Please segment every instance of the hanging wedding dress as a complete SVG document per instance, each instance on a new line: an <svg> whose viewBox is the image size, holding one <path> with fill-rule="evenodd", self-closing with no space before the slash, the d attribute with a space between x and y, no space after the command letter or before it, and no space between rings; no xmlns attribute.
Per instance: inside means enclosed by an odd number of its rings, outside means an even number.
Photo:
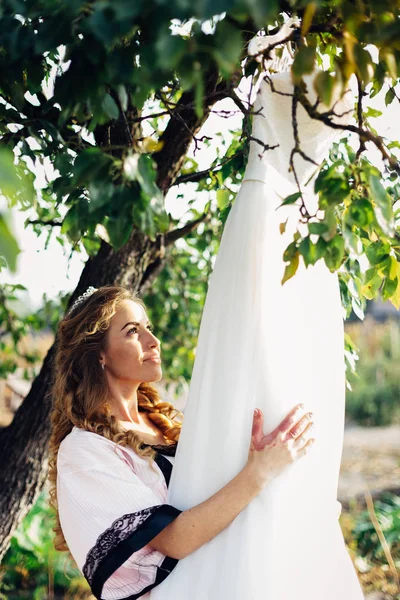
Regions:
<svg viewBox="0 0 400 600"><path fill-rule="evenodd" d="M281 286L284 271L283 252L293 238L300 215L297 206L278 207L286 196L299 191L289 170L289 156L294 145L292 118L292 83L290 71L272 74L270 81L261 77L254 108L252 138L248 163L242 183L226 222L203 310L195 361L167 502L183 511L205 500L229 482L246 465L254 408L259 407L264 413L264 433L271 432L297 403L303 402L307 411L313 411L315 444L306 456L296 461L275 479L216 537L180 561L164 582L151 591L151 600L340 600L363 600L362 590L345 544L338 518L337 490L344 430L345 392L343 318L337 275L330 272L322 261L306 269L302 261L295 276ZM301 147L305 154L321 165L332 143L343 134L308 116L299 104L297 117ZM308 209L315 212L317 205L312 183L304 187L316 167L297 154L294 163ZM354 97L348 92L335 103L336 124L351 121ZM309 99L314 103L313 74L304 77ZM287 220L286 231L281 235L278 225ZM277 147L265 152L262 143ZM320 104L320 112L328 108Z"/></svg>

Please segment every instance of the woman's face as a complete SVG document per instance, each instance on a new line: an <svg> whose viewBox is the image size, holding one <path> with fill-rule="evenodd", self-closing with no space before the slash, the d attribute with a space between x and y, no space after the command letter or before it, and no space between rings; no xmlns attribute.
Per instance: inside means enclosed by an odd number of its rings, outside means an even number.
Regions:
<svg viewBox="0 0 400 600"><path fill-rule="evenodd" d="M115 314L112 318L106 336L106 348L101 354L101 360L105 365L105 370L113 377L120 380L126 380L134 382L148 382L159 381L162 376L160 353L160 341L151 331L151 326L146 313L142 306L132 300L123 300L119 304ZM153 356L158 356L158 360L147 360Z"/></svg>

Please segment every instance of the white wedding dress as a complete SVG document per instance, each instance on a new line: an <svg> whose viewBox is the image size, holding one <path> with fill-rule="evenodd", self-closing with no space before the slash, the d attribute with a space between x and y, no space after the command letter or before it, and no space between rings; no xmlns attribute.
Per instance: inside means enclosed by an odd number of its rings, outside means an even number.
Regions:
<svg viewBox="0 0 400 600"><path fill-rule="evenodd" d="M284 270L283 251L292 240L300 216L296 206L278 207L286 196L297 191L292 174L288 173L290 153L294 145L291 112L292 97L272 91L269 83L261 78L254 107L253 128L252 137L277 148L265 151L257 141L251 141L247 169L225 225L202 316L194 367L184 414L184 420L168 492L168 502L183 511L207 499L232 479L246 464L249 449L254 408L259 407L264 413L264 433L271 432L297 403L304 402L306 411L313 411L315 444L306 455L289 466L262 491L220 534L180 561L167 578L150 592L152 600L363 600L364 596L338 521L340 506L336 500L344 430L345 388L343 317L337 275L330 272L322 261L306 269L301 259L297 274L281 286ZM297 116L302 150L320 164L327 155L332 141L344 134L308 117L300 105ZM354 98L349 91L336 104L337 123L351 121ZM272 75L274 89L286 93L293 93L290 71ZM296 155L295 166L302 187L316 166ZM315 210L317 203L312 183L306 187L308 209ZM306 77L309 99L315 100L311 74ZM278 225L288 218L286 232L281 236Z"/></svg>

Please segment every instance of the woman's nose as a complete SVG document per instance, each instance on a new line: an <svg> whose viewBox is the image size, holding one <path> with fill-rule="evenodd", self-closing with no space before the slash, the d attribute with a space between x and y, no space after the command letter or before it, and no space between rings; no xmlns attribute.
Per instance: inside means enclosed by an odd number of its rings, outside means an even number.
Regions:
<svg viewBox="0 0 400 600"><path fill-rule="evenodd" d="M151 347L158 346L158 348L161 344L160 340L153 334L151 334L152 336L152 338L150 342Z"/></svg>

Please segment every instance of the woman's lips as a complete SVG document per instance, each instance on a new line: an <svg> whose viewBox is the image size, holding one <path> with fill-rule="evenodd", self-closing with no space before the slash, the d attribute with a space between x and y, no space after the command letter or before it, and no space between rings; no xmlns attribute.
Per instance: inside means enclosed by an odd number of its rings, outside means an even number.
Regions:
<svg viewBox="0 0 400 600"><path fill-rule="evenodd" d="M145 359L144 363L145 362L149 361L157 363L161 363L161 359L159 358L148 358L150 359Z"/></svg>

